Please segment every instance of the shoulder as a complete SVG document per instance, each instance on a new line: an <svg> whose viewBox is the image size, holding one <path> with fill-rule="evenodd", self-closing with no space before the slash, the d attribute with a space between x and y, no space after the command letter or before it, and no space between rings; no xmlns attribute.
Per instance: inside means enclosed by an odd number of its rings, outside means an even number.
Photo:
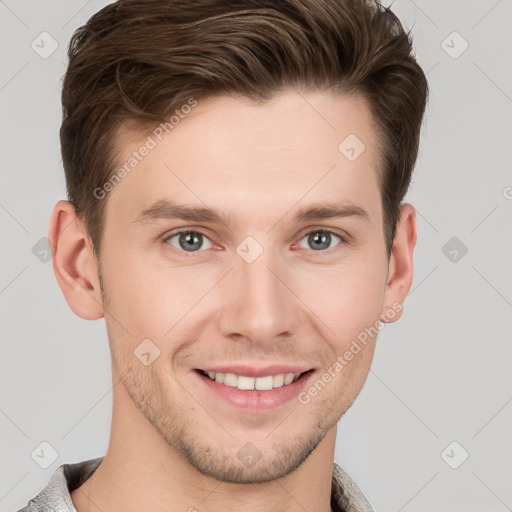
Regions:
<svg viewBox="0 0 512 512"><path fill-rule="evenodd" d="M334 462L333 469L332 494L332 500L339 508L343 512L373 512L375 511L353 479L338 465Z"/></svg>
<svg viewBox="0 0 512 512"><path fill-rule="evenodd" d="M45 512L49 511L58 512L76 512L69 493L77 488L90 477L97 468L103 459L103 457L98 458L92 459L71 464L65 464L58 467L52 475L44 489L36 496L29 500L28 504L17 512Z"/></svg>

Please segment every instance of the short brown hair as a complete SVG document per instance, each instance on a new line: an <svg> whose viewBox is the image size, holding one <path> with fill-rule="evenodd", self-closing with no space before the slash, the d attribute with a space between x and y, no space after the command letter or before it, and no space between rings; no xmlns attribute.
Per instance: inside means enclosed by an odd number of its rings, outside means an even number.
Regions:
<svg viewBox="0 0 512 512"><path fill-rule="evenodd" d="M401 203L409 187L418 151L420 130L428 94L428 82L412 51L412 39L393 12L374 0L120 0L103 8L73 34L68 48L69 63L62 90L63 119L60 131L61 147L68 197L86 226L97 257L104 228L106 200L98 200L93 192L112 176L116 167L115 137L121 125L131 121L141 127L165 121L169 114L192 98L197 100L221 94L233 94L262 102L284 88L297 87L330 90L345 94L358 93L367 99L379 133L380 181L386 246L390 256Z"/></svg>

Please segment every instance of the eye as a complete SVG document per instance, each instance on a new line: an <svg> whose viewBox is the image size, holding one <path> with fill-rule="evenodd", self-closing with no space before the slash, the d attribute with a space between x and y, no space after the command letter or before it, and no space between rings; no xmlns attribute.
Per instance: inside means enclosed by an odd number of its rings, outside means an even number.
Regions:
<svg viewBox="0 0 512 512"><path fill-rule="evenodd" d="M166 237L164 241L175 248L180 249L186 252L198 252L202 248L210 249L213 245L211 241L204 235L198 231L188 230L183 230L174 233L167 237ZM205 241L210 245L206 247L203 247Z"/></svg>
<svg viewBox="0 0 512 512"><path fill-rule="evenodd" d="M320 251L325 250L330 248L333 237L338 239L342 244L345 240L340 236L329 230L318 229L309 233L304 237L303 237L299 243L299 247L306 248L311 248L316 251ZM306 240L306 244L308 244L308 246L301 245L302 240Z"/></svg>

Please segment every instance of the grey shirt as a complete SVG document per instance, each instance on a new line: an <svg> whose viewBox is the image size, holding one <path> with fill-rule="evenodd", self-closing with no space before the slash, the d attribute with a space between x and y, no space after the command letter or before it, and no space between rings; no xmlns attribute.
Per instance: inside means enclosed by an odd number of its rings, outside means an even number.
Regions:
<svg viewBox="0 0 512 512"><path fill-rule="evenodd" d="M51 477L46 487L35 497L28 502L27 506L17 512L77 512L69 494L82 485L95 471L104 457L93 459L72 464L64 464L57 468ZM331 505L333 512L375 512L355 483L344 470L334 463L332 480Z"/></svg>

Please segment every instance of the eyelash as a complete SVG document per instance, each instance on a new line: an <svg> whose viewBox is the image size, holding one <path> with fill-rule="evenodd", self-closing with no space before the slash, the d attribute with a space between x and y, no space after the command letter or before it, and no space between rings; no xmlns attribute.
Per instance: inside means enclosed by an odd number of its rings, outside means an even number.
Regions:
<svg viewBox="0 0 512 512"><path fill-rule="evenodd" d="M314 251L312 248L310 250L317 253L321 253L330 252L340 245L346 245L349 243L347 238L336 232L325 228L314 228L303 235L299 240L299 242L311 234L319 232L323 234L329 234L339 238L340 242L335 246L325 250ZM163 239L163 241L167 246L171 245L167 242L172 238L184 233L195 233L201 235L212 243L208 236L201 231L196 229L182 229L166 234ZM206 250L192 251L185 251L172 246L171 250L175 250L187 257L198 257L198 253L204 252Z"/></svg>

